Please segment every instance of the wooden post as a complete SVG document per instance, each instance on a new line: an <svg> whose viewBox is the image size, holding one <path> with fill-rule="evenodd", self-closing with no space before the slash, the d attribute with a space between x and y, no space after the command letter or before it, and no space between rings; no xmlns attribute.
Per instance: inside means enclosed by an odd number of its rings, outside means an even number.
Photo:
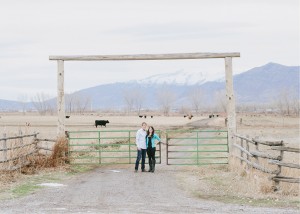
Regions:
<svg viewBox="0 0 300 214"><path fill-rule="evenodd" d="M244 149L243 139L241 139L241 147L243 147ZM243 157L243 151L241 149L240 154L240 156ZM243 161L241 159L240 162L241 166L243 163ZM247 154L247 156L248 156L248 155Z"/></svg>
<svg viewBox="0 0 300 214"><path fill-rule="evenodd" d="M57 88L58 89L57 92L58 92L57 97L57 107L58 121L57 134L57 138L62 137L64 137L65 133L65 109L64 90L64 61L62 60L57 60L58 64L58 68L57 83L58 83Z"/></svg>
<svg viewBox="0 0 300 214"><path fill-rule="evenodd" d="M232 154L232 147L233 143L236 143L236 136L235 138L236 130L236 119L235 104L235 100L233 86L232 67L232 57L225 57L225 68L226 86L226 90L227 108L227 112L228 124L227 128L228 132L229 148L229 153Z"/></svg>
<svg viewBox="0 0 300 214"><path fill-rule="evenodd" d="M5 161L5 164L8 158L7 157L7 146L6 133L4 133L3 136L4 140L3 145L3 159L4 157L3 161Z"/></svg>
<svg viewBox="0 0 300 214"><path fill-rule="evenodd" d="M279 191L280 189L280 182L277 180L274 181L273 191L276 192L274 191ZM280 176L281 172L281 165L277 165L278 174L277 172L276 177ZM284 151L282 150L280 150L280 155L283 161L283 159Z"/></svg>

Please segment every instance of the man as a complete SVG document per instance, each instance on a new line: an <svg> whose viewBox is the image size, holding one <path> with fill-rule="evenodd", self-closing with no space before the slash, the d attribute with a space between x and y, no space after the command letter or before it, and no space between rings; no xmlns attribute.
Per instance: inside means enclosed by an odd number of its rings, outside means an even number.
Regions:
<svg viewBox="0 0 300 214"><path fill-rule="evenodd" d="M142 172L146 172L145 170L145 166L146 148L146 136L147 132L146 131L147 125L144 121L142 124L142 127L137 131L136 136L137 153L137 157L135 165L135 172L139 171L138 170L139 163L142 158L141 168Z"/></svg>

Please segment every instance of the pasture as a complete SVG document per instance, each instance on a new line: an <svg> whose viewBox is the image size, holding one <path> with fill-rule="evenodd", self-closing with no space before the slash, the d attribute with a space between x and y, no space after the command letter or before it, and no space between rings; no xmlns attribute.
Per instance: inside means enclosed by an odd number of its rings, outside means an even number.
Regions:
<svg viewBox="0 0 300 214"><path fill-rule="evenodd" d="M163 171L174 176L179 187L197 197L202 198L229 202L250 204L264 206L272 206L295 207L299 206L299 184L283 184L281 193L272 193L268 179L268 175L252 169L246 172L233 167L239 165L239 161L233 164L231 168L226 165L204 166L199 167L195 166L166 166L163 151L162 165L158 166L158 170ZM180 115L176 115L167 117L154 115L154 117L141 118L137 116L126 116L110 114L95 114L78 115L71 115L66 121L66 130L70 131L97 130L135 130L139 129L142 121L162 131L168 130L185 129L195 129L226 130L225 122L225 118L221 116L219 117L209 118L209 114L204 114L199 116L195 115L191 120ZM237 133L265 140L282 140L288 145L295 147L299 147L300 138L299 135L299 117L284 117L277 115L243 114L237 114ZM56 132L57 116L41 116L36 114L30 113L24 115L20 113L2 113L0 120L0 133L1 137L5 132L8 136L17 134L20 129L25 133L29 133L38 132L40 138L45 138L52 139L56 137ZM285 157L287 162L299 163L299 155L291 153L291 155ZM95 127L95 120L110 120L106 127ZM286 173L296 177L300 176L299 170L295 169ZM121 166L130 169L131 166Z"/></svg>

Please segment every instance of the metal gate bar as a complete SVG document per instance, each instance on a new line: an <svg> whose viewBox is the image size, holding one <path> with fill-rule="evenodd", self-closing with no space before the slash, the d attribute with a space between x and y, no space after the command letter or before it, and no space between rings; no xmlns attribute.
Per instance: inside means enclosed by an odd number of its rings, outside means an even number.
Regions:
<svg viewBox="0 0 300 214"><path fill-rule="evenodd" d="M166 151L166 161L167 165L197 165L220 164L228 164L228 135L227 131L221 130L166 130L166 140L167 144Z"/></svg>
<svg viewBox="0 0 300 214"><path fill-rule="evenodd" d="M135 164L136 155L137 149L136 151L135 136L136 130L102 130L98 131L67 131L68 141L68 154L72 164ZM158 161L157 162L159 165L161 162L161 145L159 144L156 151L157 156L156 157ZM161 131L157 130L158 135L160 135Z"/></svg>

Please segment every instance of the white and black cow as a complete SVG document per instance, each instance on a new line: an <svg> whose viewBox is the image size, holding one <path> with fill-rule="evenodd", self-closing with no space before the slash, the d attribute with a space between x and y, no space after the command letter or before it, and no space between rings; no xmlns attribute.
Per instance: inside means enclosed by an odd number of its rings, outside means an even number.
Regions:
<svg viewBox="0 0 300 214"><path fill-rule="evenodd" d="M105 126L106 128L106 124L110 122L107 120L95 120L95 125L97 129L98 124L100 126Z"/></svg>

